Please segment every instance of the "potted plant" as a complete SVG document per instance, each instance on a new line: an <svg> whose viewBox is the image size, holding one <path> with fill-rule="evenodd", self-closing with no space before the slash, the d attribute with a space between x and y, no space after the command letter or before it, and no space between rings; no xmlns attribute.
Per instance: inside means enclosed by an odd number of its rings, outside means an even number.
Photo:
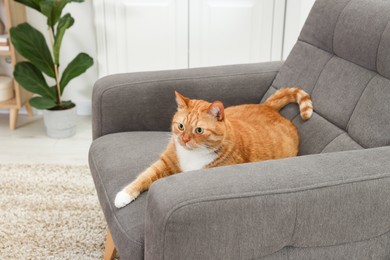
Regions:
<svg viewBox="0 0 390 260"><path fill-rule="evenodd" d="M25 89L38 95L30 99L29 103L35 108L44 110L44 120L48 136L56 138L64 138L74 135L76 131L76 110L74 102L62 100L62 95L65 88L71 80L83 73L93 65L93 60L87 53L80 53L65 67L60 76L60 54L61 44L66 30L74 24L74 18L68 13L61 16L63 8L71 2L83 2L83 0L14 0L34 9L46 16L49 34L51 51L42 33L27 23L23 23L10 29L11 40L14 47L28 61L23 61L16 64L14 70L14 78Z"/></svg>

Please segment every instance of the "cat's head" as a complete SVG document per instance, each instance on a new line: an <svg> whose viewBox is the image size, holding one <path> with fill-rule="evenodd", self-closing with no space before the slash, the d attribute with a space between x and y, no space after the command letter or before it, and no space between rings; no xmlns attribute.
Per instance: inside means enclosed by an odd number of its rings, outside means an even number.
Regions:
<svg viewBox="0 0 390 260"><path fill-rule="evenodd" d="M172 133L177 143L189 150L200 148L218 149L224 137L225 133L224 106L220 101L215 101L211 103L201 100L190 99L176 92L175 91L178 109L172 120Z"/></svg>

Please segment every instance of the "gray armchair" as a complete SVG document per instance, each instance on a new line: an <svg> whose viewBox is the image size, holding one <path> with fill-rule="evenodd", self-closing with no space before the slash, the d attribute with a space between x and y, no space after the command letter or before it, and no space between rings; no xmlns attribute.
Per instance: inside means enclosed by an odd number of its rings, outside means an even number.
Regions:
<svg viewBox="0 0 390 260"><path fill-rule="evenodd" d="M390 1L378 0L317 0L295 46L284 64L278 62L158 72L123 74L106 77L96 83L93 94L93 143L90 150L90 166L98 194L112 237L121 259L281 259L285 260L334 259L390 259L390 14ZM300 136L300 157L222 167L179 174L158 180L133 203L121 209L116 209L113 203L116 193L158 157L168 142L170 121L175 109L174 89L192 98L222 101L226 106L245 103L258 103L263 101L277 89L286 86L299 86L312 95L315 112L310 120L302 122L297 105L289 105L281 112L297 126ZM112 242L109 234L107 242Z"/></svg>

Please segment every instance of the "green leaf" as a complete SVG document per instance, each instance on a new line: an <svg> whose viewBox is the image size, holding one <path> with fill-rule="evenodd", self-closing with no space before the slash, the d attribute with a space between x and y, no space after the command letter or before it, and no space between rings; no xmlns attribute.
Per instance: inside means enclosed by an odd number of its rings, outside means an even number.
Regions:
<svg viewBox="0 0 390 260"><path fill-rule="evenodd" d="M40 8L43 15L47 16L47 25L50 26L54 26L57 22L61 15L63 9L68 2L67 0L43 0L40 4Z"/></svg>
<svg viewBox="0 0 390 260"><path fill-rule="evenodd" d="M15 0L15 2L18 2L34 9L40 12L41 11L40 8L40 4L41 0Z"/></svg>
<svg viewBox="0 0 390 260"><path fill-rule="evenodd" d="M56 104L56 106L49 109L52 110L64 110L69 109L75 107L75 104L71 101L63 101L62 100L61 105Z"/></svg>
<svg viewBox="0 0 390 260"><path fill-rule="evenodd" d="M69 107L74 107L75 105L72 101L68 100L69 101L62 101L62 105L67 108L67 107L71 108Z"/></svg>
<svg viewBox="0 0 390 260"><path fill-rule="evenodd" d="M55 78L54 65L52 57L44 37L41 32L40 32L33 27L27 23L23 23L15 27L10 29L11 39L14 46L19 53L30 61L41 71L53 78Z"/></svg>
<svg viewBox="0 0 390 260"><path fill-rule="evenodd" d="M75 2L83 2L83 0L44 0L40 2L40 7L42 14L44 14L47 18L47 24L50 26L54 26L60 18L62 12L64 8L68 3Z"/></svg>
<svg viewBox="0 0 390 260"><path fill-rule="evenodd" d="M71 61L63 72L62 77L60 82L61 94L68 83L74 78L80 75L93 65L93 60L88 54L84 53L80 53Z"/></svg>
<svg viewBox="0 0 390 260"><path fill-rule="evenodd" d="M44 97L32 97L29 102L31 106L36 108L39 109L50 109L56 106L57 104L51 99Z"/></svg>
<svg viewBox="0 0 390 260"><path fill-rule="evenodd" d="M17 82L24 88L29 91L40 95L46 98L52 99L54 102L56 99L56 95L55 88L49 87L45 80L43 75L39 69L35 67L32 63L28 62L20 62L15 65L14 73L14 77Z"/></svg>
<svg viewBox="0 0 390 260"><path fill-rule="evenodd" d="M54 62L55 64L59 64L59 61L60 49L63 37L66 30L74 24L74 20L70 14L69 13L60 18L58 23L55 38L53 48Z"/></svg>

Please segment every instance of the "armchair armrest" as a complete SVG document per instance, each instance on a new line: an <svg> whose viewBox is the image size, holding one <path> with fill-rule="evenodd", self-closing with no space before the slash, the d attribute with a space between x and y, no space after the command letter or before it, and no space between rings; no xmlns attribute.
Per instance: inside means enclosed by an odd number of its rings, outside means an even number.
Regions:
<svg viewBox="0 0 390 260"><path fill-rule="evenodd" d="M369 239L390 231L390 146L372 149L313 155L209 169L179 174L162 179L152 185L148 194L146 214L145 245L145 259L256 259L276 252L287 246L304 247L332 246Z"/></svg>
<svg viewBox="0 0 390 260"><path fill-rule="evenodd" d="M282 63L278 62L263 63L212 67L180 70L119 74L108 76L97 81L94 87L92 100L93 120L93 139L110 133L130 131L169 131L170 122L176 108L174 93L175 89L191 98L214 100L221 100L227 106L243 103L259 103L273 81Z"/></svg>

